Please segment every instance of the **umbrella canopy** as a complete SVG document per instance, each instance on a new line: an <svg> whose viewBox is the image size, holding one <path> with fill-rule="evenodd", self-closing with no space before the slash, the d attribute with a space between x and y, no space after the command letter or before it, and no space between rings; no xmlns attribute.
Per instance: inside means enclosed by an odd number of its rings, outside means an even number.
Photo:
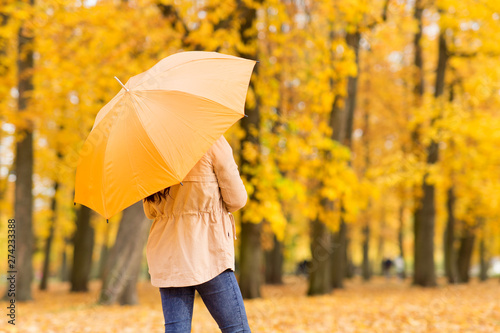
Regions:
<svg viewBox="0 0 500 333"><path fill-rule="evenodd" d="M227 129L244 116L244 106L250 78L255 61L213 52L192 51L178 53L165 58L147 71L130 78L119 93L98 112L92 129L81 150L76 172L75 201L88 207L108 218L145 197L172 185L179 184L192 168Z"/></svg>

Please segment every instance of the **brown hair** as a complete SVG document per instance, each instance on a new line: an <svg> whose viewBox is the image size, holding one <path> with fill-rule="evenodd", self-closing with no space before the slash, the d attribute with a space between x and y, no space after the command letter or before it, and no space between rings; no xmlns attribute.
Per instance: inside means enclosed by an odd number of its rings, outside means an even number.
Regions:
<svg viewBox="0 0 500 333"><path fill-rule="evenodd" d="M160 201L161 199L166 200L166 196L169 194L170 188L171 187L168 187L153 194L145 198L144 197L144 201L149 201L147 202L153 203L156 201Z"/></svg>

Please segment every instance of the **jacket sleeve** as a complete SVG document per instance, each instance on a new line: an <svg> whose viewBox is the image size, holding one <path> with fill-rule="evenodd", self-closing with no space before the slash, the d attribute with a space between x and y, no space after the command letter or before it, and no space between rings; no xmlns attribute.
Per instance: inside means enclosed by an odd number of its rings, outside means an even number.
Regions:
<svg viewBox="0 0 500 333"><path fill-rule="evenodd" d="M154 219L156 216L156 211L150 202L149 202L144 199L143 200L143 207L145 214L148 219Z"/></svg>
<svg viewBox="0 0 500 333"><path fill-rule="evenodd" d="M238 168L233 156L233 152L231 147L224 137L223 135L214 145L212 149L212 156L214 171L218 180L219 186L223 200L229 212L234 212L244 207L247 201L247 193L239 173Z"/></svg>

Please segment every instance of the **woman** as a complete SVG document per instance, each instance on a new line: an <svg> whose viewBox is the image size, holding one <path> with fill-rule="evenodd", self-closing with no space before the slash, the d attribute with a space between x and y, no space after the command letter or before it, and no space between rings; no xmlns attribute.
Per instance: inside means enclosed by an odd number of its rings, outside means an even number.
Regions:
<svg viewBox="0 0 500 333"><path fill-rule="evenodd" d="M146 216L150 219L154 219L150 231L147 246L147 257L152 286L159 287L165 321L165 332L190 332L195 292L197 290L222 332L250 332L242 297L240 290L234 275L234 246L235 232L234 219L231 214L244 206L247 200L247 194L232 154L232 150L225 138L221 136L184 179L182 183L158 192L144 199L143 204Z"/></svg>

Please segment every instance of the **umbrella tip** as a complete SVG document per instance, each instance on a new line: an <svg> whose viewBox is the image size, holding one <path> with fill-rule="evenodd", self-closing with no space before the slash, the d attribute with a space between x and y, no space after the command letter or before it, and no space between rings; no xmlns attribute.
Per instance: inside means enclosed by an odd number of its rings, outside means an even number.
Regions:
<svg viewBox="0 0 500 333"><path fill-rule="evenodd" d="M110 220L106 219L106 223L109 223L109 221Z"/></svg>
<svg viewBox="0 0 500 333"><path fill-rule="evenodd" d="M76 202L74 202L74 206L76 206Z"/></svg>
<svg viewBox="0 0 500 333"><path fill-rule="evenodd" d="M183 186L183 183L181 181L180 184L181 185Z"/></svg>
<svg viewBox="0 0 500 333"><path fill-rule="evenodd" d="M115 75L114 77L124 89L128 92L129 90Z"/></svg>
<svg viewBox="0 0 500 333"><path fill-rule="evenodd" d="M244 117L248 117L247 113L246 115L245 113Z"/></svg>

